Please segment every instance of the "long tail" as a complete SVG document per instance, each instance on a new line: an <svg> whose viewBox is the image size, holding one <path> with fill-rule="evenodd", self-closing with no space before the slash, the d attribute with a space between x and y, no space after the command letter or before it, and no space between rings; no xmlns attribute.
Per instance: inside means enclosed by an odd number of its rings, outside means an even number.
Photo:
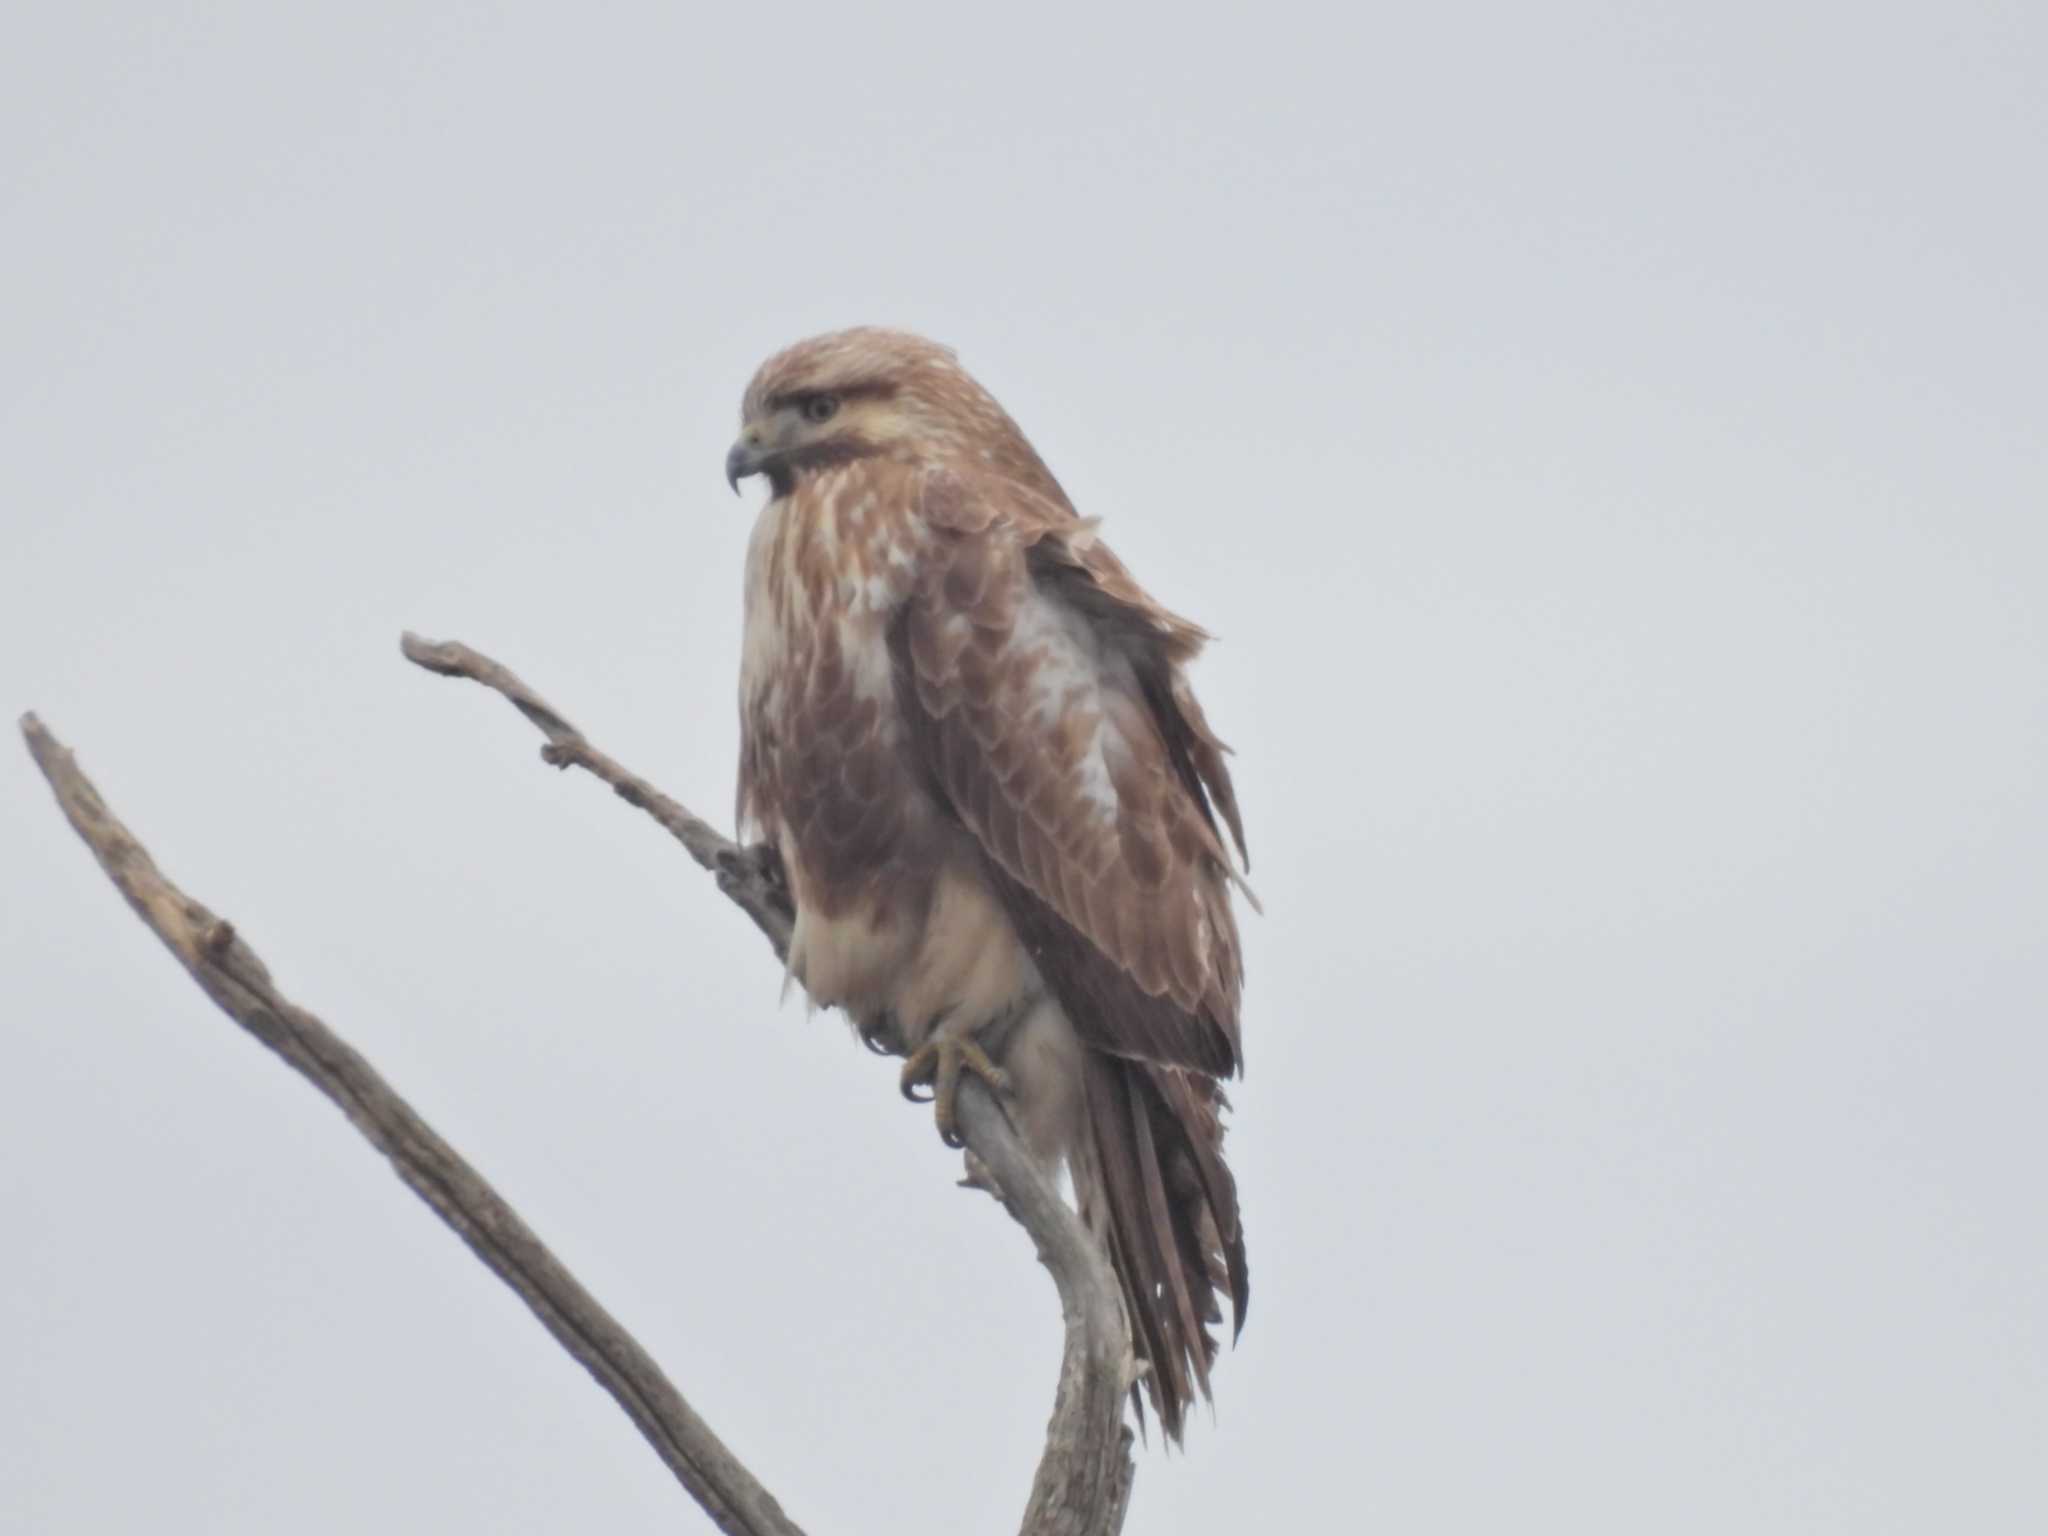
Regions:
<svg viewBox="0 0 2048 1536"><path fill-rule="evenodd" d="M1085 1129L1072 1161L1076 1196L1082 1215L1105 1242L1123 1290L1136 1355L1147 1367L1142 1381L1167 1438L1177 1443L1196 1390L1210 1397L1209 1370L1219 1347L1209 1328L1221 1322L1220 1297L1227 1292L1233 1305L1233 1339L1242 1328L1248 1304L1248 1270L1234 1179L1223 1161L1221 1112L1227 1105L1217 1081L1204 1075L1088 1051L1085 1080ZM1143 1402L1134 1386L1133 1402L1143 1423Z"/></svg>

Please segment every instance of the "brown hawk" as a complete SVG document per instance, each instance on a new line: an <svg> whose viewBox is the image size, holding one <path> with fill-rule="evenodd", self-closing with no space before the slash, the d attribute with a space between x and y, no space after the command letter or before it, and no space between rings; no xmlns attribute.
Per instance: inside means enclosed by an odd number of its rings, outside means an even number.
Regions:
<svg viewBox="0 0 2048 1536"><path fill-rule="evenodd" d="M1146 1388L1167 1434L1177 1440L1196 1387L1207 1396L1222 1292L1242 1329L1249 1279L1235 1184L1221 1153L1222 1079L1240 1070L1241 958L1219 816L1243 858L1243 832L1223 754L1182 673L1207 636L1151 599L1075 510L1018 427L943 347L906 333L863 327L806 340L768 359L747 387L727 478L764 475L771 486L747 553L738 801L740 827L781 853L797 910L788 966L816 1004L844 1008L867 1041L906 1056L904 1090L930 1085L941 1135L955 1144L954 1093L963 1070L999 1088L1025 1140L1050 1171L1066 1162L1080 1212L1106 1246L1121 1284Z"/></svg>

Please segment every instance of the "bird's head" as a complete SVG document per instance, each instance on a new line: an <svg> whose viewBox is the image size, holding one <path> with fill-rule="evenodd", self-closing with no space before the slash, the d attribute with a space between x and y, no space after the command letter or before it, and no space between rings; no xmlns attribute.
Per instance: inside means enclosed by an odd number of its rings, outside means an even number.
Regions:
<svg viewBox="0 0 2048 1536"><path fill-rule="evenodd" d="M900 460L943 459L969 442L1014 444L1029 456L1020 433L992 398L960 366L951 350L907 332L866 326L810 338L773 355L757 370L742 399L740 435L726 455L726 476L736 492L741 478L765 474L776 496L786 494L805 473L882 455Z"/></svg>

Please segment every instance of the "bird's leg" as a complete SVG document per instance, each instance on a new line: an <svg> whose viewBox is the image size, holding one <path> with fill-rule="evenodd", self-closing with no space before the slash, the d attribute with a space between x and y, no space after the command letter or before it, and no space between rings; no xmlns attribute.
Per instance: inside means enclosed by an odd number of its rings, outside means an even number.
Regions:
<svg viewBox="0 0 2048 1536"><path fill-rule="evenodd" d="M939 1134L948 1147L960 1148L964 1143L958 1132L955 1105L962 1071L970 1071L981 1079L1001 1098L1009 1093L1009 1078L972 1036L940 1028L905 1061L899 1084L905 1097L916 1103L928 1101L914 1090L929 1085Z"/></svg>

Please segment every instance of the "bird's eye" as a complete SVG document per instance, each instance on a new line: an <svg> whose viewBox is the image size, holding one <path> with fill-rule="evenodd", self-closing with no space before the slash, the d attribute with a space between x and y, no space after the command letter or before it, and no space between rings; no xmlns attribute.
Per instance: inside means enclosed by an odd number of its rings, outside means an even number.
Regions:
<svg viewBox="0 0 2048 1536"><path fill-rule="evenodd" d="M827 393L808 395L801 404L801 413L807 421L815 424L827 421L837 412L840 403L837 396Z"/></svg>

